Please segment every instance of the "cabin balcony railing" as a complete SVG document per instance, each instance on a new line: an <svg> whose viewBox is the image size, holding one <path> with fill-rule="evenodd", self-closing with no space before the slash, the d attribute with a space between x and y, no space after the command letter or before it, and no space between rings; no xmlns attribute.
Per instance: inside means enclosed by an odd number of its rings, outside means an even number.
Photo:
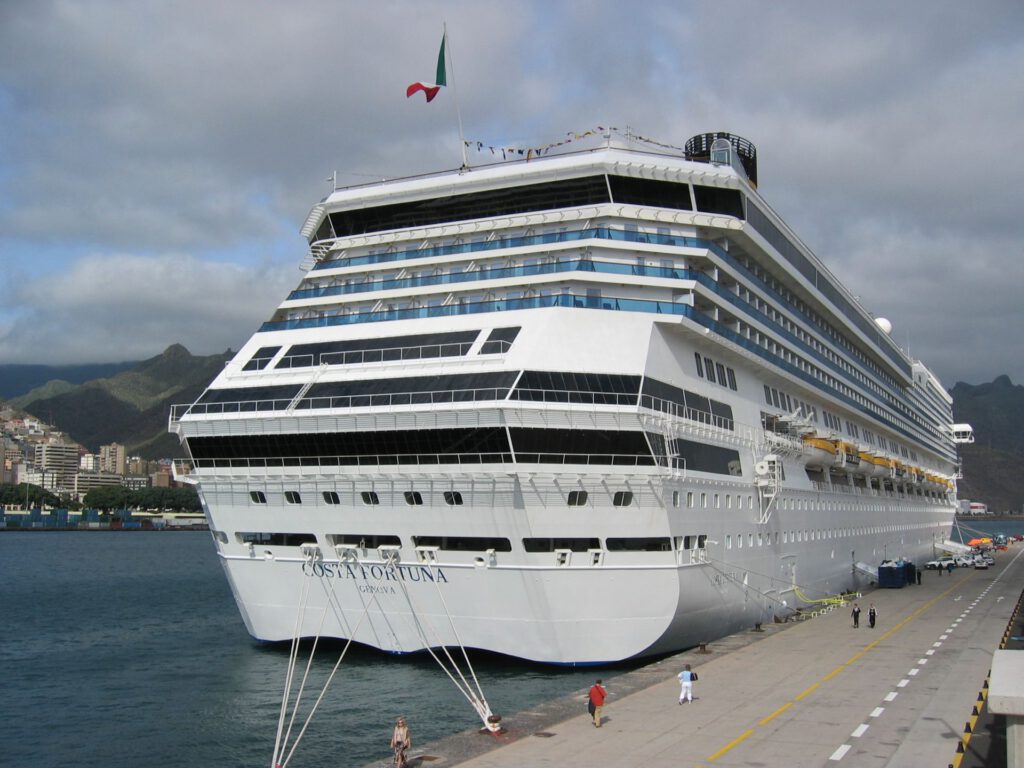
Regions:
<svg viewBox="0 0 1024 768"><path fill-rule="evenodd" d="M292 410L301 411L377 407L391 409L401 406L419 406L491 401L514 404L517 409L528 408L534 404L552 405L556 404L598 406L609 406L613 409L626 408L633 412L652 411L666 417L728 432L735 431L736 424L732 418L689 407L675 402L647 395L620 393L533 389L515 389L510 396L507 388L476 389L315 397L302 397ZM169 424L174 427L187 415L223 415L271 413L288 410L294 398L278 399L177 404L171 406Z"/></svg>
<svg viewBox="0 0 1024 768"><path fill-rule="evenodd" d="M649 455L619 454L574 454L500 451L496 452L449 454L427 453L327 456L204 458L192 459L192 473L220 469L271 470L332 469L351 467L364 467L383 468L395 466L407 467L412 465L425 466L504 464L528 464L603 467L654 467L660 465L657 459Z"/></svg>
<svg viewBox="0 0 1024 768"><path fill-rule="evenodd" d="M513 278L519 278L578 271L629 276L655 277L678 280L697 280L706 276L694 270L641 265L634 265L588 259L571 259L542 264L476 270L433 275L302 289L291 291L287 300L298 300L370 292Z"/></svg>
<svg viewBox="0 0 1024 768"><path fill-rule="evenodd" d="M711 241L698 238L615 229L608 227L596 227L586 229L493 239L484 241L434 246L430 247L344 257L332 260L322 260L313 267L313 271L352 266L431 258L452 255L597 239L626 242L649 243L654 245L708 249L715 247Z"/></svg>

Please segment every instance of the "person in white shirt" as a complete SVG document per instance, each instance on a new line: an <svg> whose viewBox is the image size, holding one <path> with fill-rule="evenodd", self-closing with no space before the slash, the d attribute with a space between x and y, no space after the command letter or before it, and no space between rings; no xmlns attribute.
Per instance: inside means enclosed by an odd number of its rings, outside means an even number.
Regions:
<svg viewBox="0 0 1024 768"><path fill-rule="evenodd" d="M692 691L692 685L698 678L696 673L691 671L690 665L686 664L683 671L678 674L681 685L679 704L681 705L685 702L692 702L693 698Z"/></svg>

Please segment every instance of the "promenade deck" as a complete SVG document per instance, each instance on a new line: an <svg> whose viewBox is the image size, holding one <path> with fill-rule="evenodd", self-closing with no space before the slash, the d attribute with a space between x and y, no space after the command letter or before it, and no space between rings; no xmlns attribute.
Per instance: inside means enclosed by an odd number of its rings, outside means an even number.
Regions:
<svg viewBox="0 0 1024 768"><path fill-rule="evenodd" d="M766 626L763 633L743 632L709 644L710 654L688 651L604 681L609 693L602 729L595 728L586 713L583 690L523 713L505 714L506 733L497 737L466 732L413 750L413 765L473 768L631 766L650 768L689 766L822 766L912 768L946 768L956 757L956 749L1024 585L1024 546L996 554L996 566L987 570L959 569L948 575L926 570L921 586L871 591L863 596L860 628L853 629L849 606L803 622ZM699 674L693 703L678 705L677 672L688 662ZM868 627L867 610L873 602L879 617L875 629Z"/></svg>

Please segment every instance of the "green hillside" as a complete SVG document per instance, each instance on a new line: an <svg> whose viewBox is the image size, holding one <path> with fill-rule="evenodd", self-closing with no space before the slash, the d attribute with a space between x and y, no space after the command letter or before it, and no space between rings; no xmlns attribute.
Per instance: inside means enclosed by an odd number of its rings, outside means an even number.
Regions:
<svg viewBox="0 0 1024 768"><path fill-rule="evenodd" d="M152 459L182 455L177 439L167 433L167 420L171 405L195 400L223 367L231 352L205 357L192 356L182 345L172 345L160 355L140 363L133 368L109 378L95 380L57 392L48 384L19 398L18 407L55 426L92 451L97 451L100 445L116 442L126 445L130 454Z"/></svg>

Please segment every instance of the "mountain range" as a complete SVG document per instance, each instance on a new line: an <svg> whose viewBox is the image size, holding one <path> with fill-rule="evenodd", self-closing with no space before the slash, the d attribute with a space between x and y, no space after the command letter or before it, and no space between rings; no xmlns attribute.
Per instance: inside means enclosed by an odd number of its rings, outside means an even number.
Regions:
<svg viewBox="0 0 1024 768"><path fill-rule="evenodd" d="M12 405L65 432L73 439L95 453L101 445L117 442L126 446L129 454L151 459L182 456L182 451L177 438L167 432L168 415L172 404L193 402L234 354L230 350L214 356L195 357L182 345L176 344L169 347L160 355L138 363L109 377L92 379L76 384L61 380L52 380L10 400Z"/></svg>
<svg viewBox="0 0 1024 768"><path fill-rule="evenodd" d="M194 401L233 355L231 351L204 357L193 356L185 347L175 343L158 356L142 362L113 364L108 370L101 366L56 367L47 370L55 375L47 381L45 366L31 366L37 386L10 401L13 405L58 428L94 452L101 445L116 442L126 445L130 454L152 459L182 456L178 440L166 432L170 405ZM952 389L954 421L973 424L976 443L959 446L964 476L959 482L960 498L986 502L991 511L1021 513L1024 498L1024 386L1014 385L1005 374L986 384L974 385L958 382ZM0 366L1 391L17 393L17 386L4 378L10 369L27 366ZM104 376L77 381L91 371L100 371ZM71 372L71 380L59 376Z"/></svg>

